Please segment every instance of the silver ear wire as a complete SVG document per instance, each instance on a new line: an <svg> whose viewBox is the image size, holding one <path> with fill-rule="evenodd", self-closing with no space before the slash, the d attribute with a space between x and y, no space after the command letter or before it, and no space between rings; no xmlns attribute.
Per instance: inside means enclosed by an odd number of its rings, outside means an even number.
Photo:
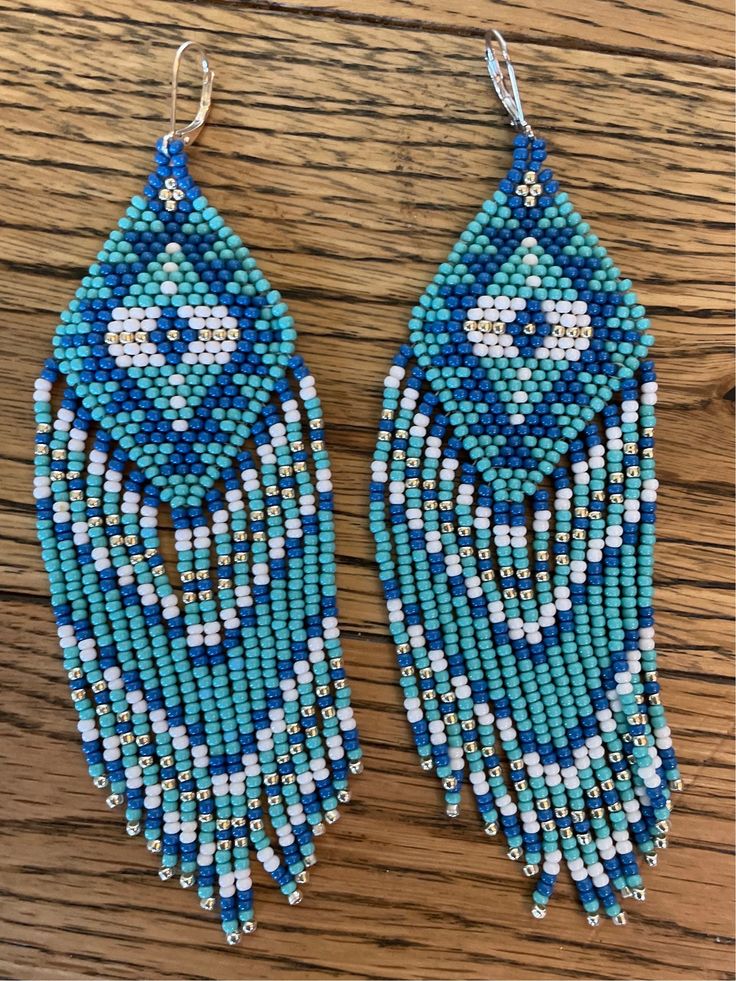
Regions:
<svg viewBox="0 0 736 981"><path fill-rule="evenodd" d="M514 127L528 136L533 137L533 129L526 120L516 80L515 71L508 52L508 47L502 34L496 30L490 30L485 37L486 50L485 56L488 72L497 95L508 114ZM495 45L499 47L499 55L496 54Z"/></svg>
<svg viewBox="0 0 736 981"><path fill-rule="evenodd" d="M172 73L172 83L170 117L170 130L163 139L164 151L172 139L182 140L186 144L192 144L205 124L210 107L214 74L210 67L206 53L198 43L188 41L181 44L176 53L174 59ZM202 81L199 107L193 120L183 127L177 128L176 123L176 108L178 88L178 79L181 60L187 50L197 51L199 57L202 74Z"/></svg>

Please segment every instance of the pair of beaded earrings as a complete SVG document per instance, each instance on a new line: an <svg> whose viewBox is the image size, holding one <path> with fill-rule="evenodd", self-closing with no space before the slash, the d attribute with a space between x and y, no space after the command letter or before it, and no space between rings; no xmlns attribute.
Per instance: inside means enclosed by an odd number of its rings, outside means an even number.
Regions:
<svg viewBox="0 0 736 981"><path fill-rule="evenodd" d="M295 330L285 302L189 175L186 150L205 123L214 76L201 49L202 96L195 120L177 129L175 104L179 63L188 43L175 56L170 131L157 143L154 172L110 235L63 315L36 387L35 494L39 534L68 682L91 778L111 807L124 806L129 835L142 835L161 861L160 876L197 889L203 908L218 909L230 944L255 929L251 861L254 855L293 905L314 861L314 842L349 799L348 778L363 768L341 649L336 606L332 484L315 381L294 349ZM448 816L458 814L463 783L469 783L488 835L503 834L510 856L535 880L533 915L542 918L563 865L568 868L592 926L602 911L621 924L620 897L645 898L637 856L653 866L669 832L670 792L682 787L659 695L651 605L656 483L653 460L656 385L645 310L544 164L546 147L527 124L505 42L492 31L485 54L495 90L517 130L510 172L465 231L412 312L409 336L388 373L370 487L370 520L408 714L423 769L435 771L443 786ZM173 527L173 550L167 555L160 524Z"/></svg>

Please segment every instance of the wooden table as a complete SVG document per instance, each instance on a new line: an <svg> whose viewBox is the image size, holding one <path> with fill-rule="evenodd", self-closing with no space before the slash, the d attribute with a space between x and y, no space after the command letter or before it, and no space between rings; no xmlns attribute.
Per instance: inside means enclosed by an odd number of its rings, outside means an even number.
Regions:
<svg viewBox="0 0 736 981"><path fill-rule="evenodd" d="M104 3L99 0L52 0L42 5L0 0L3 187L2 542L2 714L3 762L0 972L7 977L232 978L728 978L733 976L731 552L731 72L732 22L726 0L637 2L633 0L497 4L464 0L300 0ZM218 75L211 121L191 155L197 181L256 253L293 308L300 330L299 347L314 371L324 403L337 490L339 571L346 652L366 756L366 774L354 783L355 801L325 840L304 904L291 910L270 887L258 888L259 932L232 950L190 893L160 882L140 841L130 841L87 780L58 656L29 497L32 432L29 391L62 309L104 237L148 172L152 143L165 129L171 56L184 37L206 44ZM678 800L671 846L647 877L648 901L632 908L629 927L589 929L565 883L545 922L531 919L528 882L481 831L470 807L454 824L444 818L436 784L420 772L404 718L366 524L367 478L384 370L405 334L409 310L457 234L508 165L511 135L484 71L481 36L493 24L511 41L528 116L550 141L556 174L623 269L631 272L656 325L662 400L658 446L662 493L658 575L659 639L666 700L684 766L685 792Z"/></svg>

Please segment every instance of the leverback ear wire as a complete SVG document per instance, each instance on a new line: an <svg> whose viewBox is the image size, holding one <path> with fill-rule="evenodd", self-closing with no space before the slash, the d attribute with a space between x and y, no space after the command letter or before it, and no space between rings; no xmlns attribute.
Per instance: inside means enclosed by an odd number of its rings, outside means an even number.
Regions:
<svg viewBox="0 0 736 981"><path fill-rule="evenodd" d="M205 50L198 43L188 41L181 44L176 53L173 61L170 119L170 130L163 139L164 152L172 139L180 139L188 146L194 142L205 123L210 109L214 74L210 67ZM176 128L176 108L178 88L178 79L181 61L184 53L189 50L196 51L199 55L202 77L200 100L199 108L193 120L184 127Z"/></svg>
<svg viewBox="0 0 736 981"><path fill-rule="evenodd" d="M512 125L519 131L530 137L534 136L531 125L526 121L518 88L513 64L509 56L507 44L502 34L496 30L490 30L485 37L486 49L485 56L488 72L498 97L510 117ZM494 42L497 42L500 50L500 59L496 54Z"/></svg>

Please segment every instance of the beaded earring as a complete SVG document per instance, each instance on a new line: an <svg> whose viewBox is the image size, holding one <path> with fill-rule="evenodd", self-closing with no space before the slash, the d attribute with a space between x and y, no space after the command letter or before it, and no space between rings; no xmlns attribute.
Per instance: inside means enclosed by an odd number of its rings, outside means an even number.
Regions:
<svg viewBox="0 0 736 981"><path fill-rule="evenodd" d="M35 384L35 492L39 535L68 680L90 774L111 808L124 804L128 835L143 833L150 851L160 855L162 880L179 873L181 887L196 887L204 909L218 907L229 944L255 929L250 861L255 856L293 905L315 859L313 839L338 818L338 803L349 801L348 776L361 770L361 755L342 658L336 609L332 484L315 381L294 351L295 329L284 301L189 175L187 151L207 119L214 75L201 48L202 91L198 114L188 126L176 128L177 77L186 42L174 59L170 131L157 143L154 170L107 240L63 315L54 339L54 353ZM161 531L173 524L173 549ZM62 386L58 411L53 406L56 383Z"/></svg>
<svg viewBox="0 0 736 981"><path fill-rule="evenodd" d="M458 815L463 783L469 783L488 836L503 832L510 859L523 860L525 876L535 877L533 916L543 918L562 867L567 866L591 926L597 925L601 908L617 924L625 923L620 898L645 898L638 857L655 866L657 849L666 847L672 791L682 787L657 681L652 594L655 500L654 437L656 386L648 319L631 288L544 164L547 149L526 121L506 44L496 31L487 36L486 61L494 87L516 130L511 170L464 232L411 314L409 344L401 348L389 371L372 471L370 515L406 708L423 769L434 770L444 787L447 815Z"/></svg>

